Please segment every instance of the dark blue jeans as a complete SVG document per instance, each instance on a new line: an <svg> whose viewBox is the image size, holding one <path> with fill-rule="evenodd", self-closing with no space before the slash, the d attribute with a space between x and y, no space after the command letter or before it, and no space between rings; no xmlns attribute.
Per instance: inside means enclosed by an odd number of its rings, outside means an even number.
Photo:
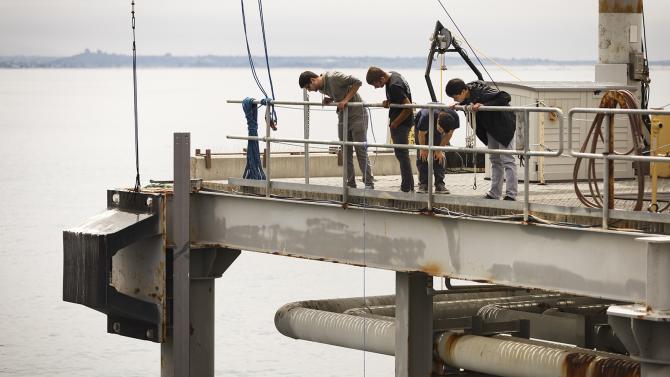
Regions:
<svg viewBox="0 0 670 377"><path fill-rule="evenodd" d="M440 161L435 159L433 163L434 179L434 183L435 187L445 186L444 177L445 179L445 168L444 164L445 160ZM416 163L418 173L419 181L419 185L427 185L428 181L428 161L422 161L417 154L417 158Z"/></svg>
<svg viewBox="0 0 670 377"><path fill-rule="evenodd" d="M401 191L406 192L414 190L414 183L409 154L409 150L406 149L394 148L394 154L398 160L401 174ZM400 126L394 129L390 129L392 139L394 144L408 144L408 139L410 128L406 126Z"/></svg>

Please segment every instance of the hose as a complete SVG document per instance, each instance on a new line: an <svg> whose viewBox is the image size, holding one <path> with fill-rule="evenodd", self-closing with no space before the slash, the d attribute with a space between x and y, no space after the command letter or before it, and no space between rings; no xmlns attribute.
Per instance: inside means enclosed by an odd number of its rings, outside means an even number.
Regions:
<svg viewBox="0 0 670 377"><path fill-rule="evenodd" d="M577 157L575 163L573 173L573 182L576 194L581 203L590 208L602 208L603 204L596 174L596 159L590 158L587 164L587 178L590 194L590 199L584 195L578 185L578 177L583 157ZM600 102L600 108L617 108L617 104L621 109L639 109L638 101L631 92L625 90L607 91ZM633 139L633 147L624 153L613 150L609 154L620 155L642 155L644 147L644 138L642 133L643 121L639 114L628 114L631 135ZM589 153L595 153L598 146L598 140L604 141L603 134L603 120L606 114L597 114L594 119L579 152L584 153L589 146ZM636 175L638 190L634 210L639 211L643 208L644 190L644 175L639 161L635 161ZM608 114L610 127L614 127L614 115ZM609 196L614 197L613 191Z"/></svg>

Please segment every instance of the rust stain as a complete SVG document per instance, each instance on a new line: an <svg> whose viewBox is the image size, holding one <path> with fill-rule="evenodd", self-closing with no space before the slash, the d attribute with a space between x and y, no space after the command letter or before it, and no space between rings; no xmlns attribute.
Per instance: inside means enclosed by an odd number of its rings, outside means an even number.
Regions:
<svg viewBox="0 0 670 377"><path fill-rule="evenodd" d="M450 334L445 344L445 353L450 359L453 358L453 353L454 349L460 338L464 336L464 334Z"/></svg>
<svg viewBox="0 0 670 377"><path fill-rule="evenodd" d="M595 360L596 356L582 353L569 353L565 358L562 367L563 372L563 376L568 377L586 377L588 369L590 364Z"/></svg>
<svg viewBox="0 0 670 377"><path fill-rule="evenodd" d="M429 275L434 276L443 276L443 273L438 263L428 263L421 266L421 271Z"/></svg>
<svg viewBox="0 0 670 377"><path fill-rule="evenodd" d="M642 13L643 7L643 0L599 0L599 13Z"/></svg>
<svg viewBox="0 0 670 377"><path fill-rule="evenodd" d="M595 361L591 376L594 377L640 377L641 374L640 363L630 360L604 358L600 358Z"/></svg>
<svg viewBox="0 0 670 377"><path fill-rule="evenodd" d="M425 209L421 209L423 210L420 210L419 214L425 216L435 217L437 215L431 210Z"/></svg>

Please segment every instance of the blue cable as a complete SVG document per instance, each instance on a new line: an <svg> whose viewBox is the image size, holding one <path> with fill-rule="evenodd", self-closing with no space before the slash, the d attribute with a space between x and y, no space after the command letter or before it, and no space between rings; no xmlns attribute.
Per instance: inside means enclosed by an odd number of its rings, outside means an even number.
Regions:
<svg viewBox="0 0 670 377"><path fill-rule="evenodd" d="M250 48L248 37L244 4L244 0L240 0L241 4L242 18L247 52L249 64L252 72L252 75L256 84L266 99L269 99L268 93L264 88L257 74ZM267 45L262 5L262 1L258 0L259 11L260 15L262 34L266 64L272 97L273 101L275 98L274 88L271 75ZM268 105L271 106L271 120L273 124L272 128L276 130L277 118L275 108L271 101L268 101Z"/></svg>
<svg viewBox="0 0 670 377"><path fill-rule="evenodd" d="M247 162L243 176L244 179L265 180L266 176L263 170L260 156L258 140L248 140L247 151ZM242 105L247 122L249 136L258 136L258 125L257 121L258 111L258 107L255 103L253 98L248 97L243 100Z"/></svg>

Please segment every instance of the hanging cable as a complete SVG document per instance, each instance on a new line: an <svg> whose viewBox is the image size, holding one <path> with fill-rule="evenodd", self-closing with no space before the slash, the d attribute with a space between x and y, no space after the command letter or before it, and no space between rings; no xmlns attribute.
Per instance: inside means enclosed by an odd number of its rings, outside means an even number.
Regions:
<svg viewBox="0 0 670 377"><path fill-rule="evenodd" d="M453 24L458 32L470 49L475 56L477 60L484 70L491 81L496 87L499 91L498 85L492 77L479 57L462 32L451 16L442 2L442 0L436 0L439 4Z"/></svg>
<svg viewBox="0 0 670 377"><path fill-rule="evenodd" d="M132 47L133 78L134 106L134 120L135 142L136 177L134 191L136 192L140 191L141 186L139 168L139 155L138 148L139 150L138 135L138 117L137 94L136 58L136 49L135 26L135 1L132 0L131 5L131 22L133 38Z"/></svg>
<svg viewBox="0 0 670 377"><path fill-rule="evenodd" d="M244 4L244 0L240 0L244 33L248 59L251 70L255 83L266 99L270 99L270 97L261 82L257 74L250 48L246 20L246 16ZM259 11L261 24L262 36L264 48L266 66L270 85L271 99L275 99L274 89L271 74L268 54L263 12L262 5L262 1L258 0ZM271 101L268 101L268 104L271 108L270 124L273 130L276 130L277 118L275 108Z"/></svg>

